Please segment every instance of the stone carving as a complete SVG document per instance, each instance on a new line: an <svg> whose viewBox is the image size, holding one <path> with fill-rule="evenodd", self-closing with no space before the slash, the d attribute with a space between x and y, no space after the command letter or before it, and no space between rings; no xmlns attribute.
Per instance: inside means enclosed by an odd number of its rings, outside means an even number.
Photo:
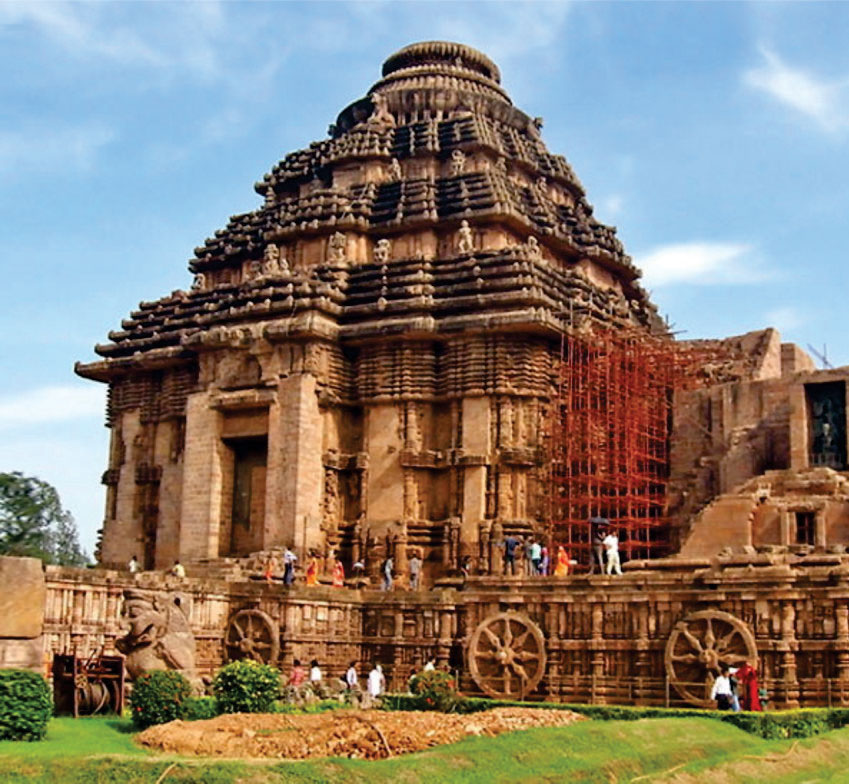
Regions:
<svg viewBox="0 0 849 784"><path fill-rule="evenodd" d="M288 268L288 264L285 258L281 253L280 248L275 244L268 244L265 249L263 254L262 273L263 276L273 276L279 274Z"/></svg>
<svg viewBox="0 0 849 784"><path fill-rule="evenodd" d="M713 703L707 698L709 685L722 664L736 667L747 661L751 666L756 667L758 658L756 641L750 627L734 615L718 610L711 609L692 613L677 622L669 636L665 650L665 668L670 682L678 693L691 704L703 707L713 707ZM705 683L706 687L701 689L693 684Z"/></svg>
<svg viewBox="0 0 849 784"><path fill-rule="evenodd" d="M374 262L384 264L389 261L391 252L391 240L385 238L378 240L374 249L373 256Z"/></svg>
<svg viewBox="0 0 849 784"><path fill-rule="evenodd" d="M396 121L394 117L388 108L388 103L385 95L381 93L373 93L371 98L373 109L368 121L369 125L375 125L383 127L395 127Z"/></svg>
<svg viewBox="0 0 849 784"><path fill-rule="evenodd" d="M403 178L402 169L400 163L397 158L393 158L390 165L389 172L389 179L392 181L399 181Z"/></svg>
<svg viewBox="0 0 849 784"><path fill-rule="evenodd" d="M451 158L451 165L450 170L451 176L458 176L464 172L466 161L466 155L460 150L455 149L452 153Z"/></svg>
<svg viewBox="0 0 849 784"><path fill-rule="evenodd" d="M546 659L545 641L542 631L532 620L522 613L509 611L491 615L480 623L471 636L468 648L469 669L476 683L488 696L498 699L523 699L534 691L539 684L545 671Z"/></svg>
<svg viewBox="0 0 849 784"><path fill-rule="evenodd" d="M124 590L121 614L122 621L128 626L128 634L116 640L115 647L126 656L125 666L131 678L135 679L145 672L157 670L176 670L182 672L191 682L199 683L195 665L196 649L195 640L182 604L183 600L179 593L128 588Z"/></svg>
<svg viewBox="0 0 849 784"><path fill-rule="evenodd" d="M535 260L540 260L542 256L539 242L534 235L529 236L525 246L528 258Z"/></svg>
<svg viewBox="0 0 849 784"><path fill-rule="evenodd" d="M206 287L206 281L204 273L197 273L194 277L191 287L191 291L195 292L204 290Z"/></svg>
<svg viewBox="0 0 849 784"><path fill-rule="evenodd" d="M277 624L269 615L257 609L245 609L237 612L230 618L225 635L224 644L227 660L252 659L259 662L272 665L276 662L279 652L279 634Z"/></svg>
<svg viewBox="0 0 849 784"><path fill-rule="evenodd" d="M327 261L333 263L344 263L347 259L347 239L345 234L341 232L336 232L329 237L328 246Z"/></svg>
<svg viewBox="0 0 849 784"><path fill-rule="evenodd" d="M474 247L472 232L470 228L467 220L463 220L458 231L457 250L459 254L468 254L472 252Z"/></svg>

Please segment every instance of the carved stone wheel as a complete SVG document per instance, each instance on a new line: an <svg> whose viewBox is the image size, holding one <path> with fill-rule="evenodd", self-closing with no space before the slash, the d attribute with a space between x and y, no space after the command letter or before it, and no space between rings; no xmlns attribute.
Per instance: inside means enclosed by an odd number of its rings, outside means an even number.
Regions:
<svg viewBox="0 0 849 784"><path fill-rule="evenodd" d="M546 662L545 642L541 629L524 614L509 611L492 615L481 622L472 634L468 649L468 658L470 671L477 685L490 697L507 699L512 698L522 699L534 691L544 674Z"/></svg>
<svg viewBox="0 0 849 784"><path fill-rule="evenodd" d="M279 652L279 639L277 623L265 613L256 609L245 609L238 612L229 619L224 641L227 661L250 659L267 664L273 664L277 659Z"/></svg>
<svg viewBox="0 0 849 784"><path fill-rule="evenodd" d="M705 610L690 614L676 623L667 642L665 653L665 668L670 682L680 696L692 704L701 707L713 707L710 696L715 674L719 671L720 663L737 668L746 660L753 667L757 666L757 645L751 629L737 617L719 610Z"/></svg>

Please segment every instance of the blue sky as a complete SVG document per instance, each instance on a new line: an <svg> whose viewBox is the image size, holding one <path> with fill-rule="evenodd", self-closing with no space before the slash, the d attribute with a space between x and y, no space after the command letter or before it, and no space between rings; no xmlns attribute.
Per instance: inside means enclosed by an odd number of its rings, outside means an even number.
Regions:
<svg viewBox="0 0 849 784"><path fill-rule="evenodd" d="M99 479L107 460L103 386L74 378L73 361L94 359L92 348L139 303L191 284L186 265L193 249L232 215L260 204L251 187L283 155L323 137L338 111L376 82L384 58L408 42L437 38L469 43L495 58L515 103L531 115L545 117L544 139L551 150L565 155L579 174L600 219L617 226L628 251L645 271L645 284L683 337L717 337L775 325L787 340L826 348L833 365L849 364L849 340L841 324L845 306L849 180L849 3L332 3L94 3L0 2L0 258L4 293L0 319L0 471L20 470L52 482L76 518L89 551L102 520L104 495Z"/></svg>

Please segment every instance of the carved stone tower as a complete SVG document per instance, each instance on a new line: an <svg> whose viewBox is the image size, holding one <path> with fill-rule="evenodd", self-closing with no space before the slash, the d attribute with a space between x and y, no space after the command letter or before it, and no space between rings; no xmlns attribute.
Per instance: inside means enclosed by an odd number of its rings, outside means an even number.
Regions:
<svg viewBox="0 0 849 784"><path fill-rule="evenodd" d="M408 45L385 61L382 77L364 97L342 111L326 139L287 156L254 187L265 203L237 217L195 251L193 288L142 305L96 351L103 359L75 368L81 376L109 383L108 423L112 431L101 561L120 565L138 551L149 567L245 554L282 545L376 563L388 551L402 570L409 548L420 550L429 573L438 574L468 555L485 567L498 553L493 547L505 531L530 532L545 517L546 414L562 332L595 323L649 330L658 329L657 317L614 230L595 221L580 183L563 157L549 153L540 138L541 122L516 109L501 86L498 68L484 54L457 43L431 42Z"/></svg>

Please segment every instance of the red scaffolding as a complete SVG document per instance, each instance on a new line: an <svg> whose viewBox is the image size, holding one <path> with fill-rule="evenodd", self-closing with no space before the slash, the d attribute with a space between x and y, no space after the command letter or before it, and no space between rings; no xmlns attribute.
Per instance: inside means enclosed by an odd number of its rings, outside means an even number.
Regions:
<svg viewBox="0 0 849 784"><path fill-rule="evenodd" d="M670 339L631 331L598 329L587 335L563 337L557 380L558 391L553 406L551 426L550 522L549 541L551 546L564 545L581 569L589 567L591 556L591 517L607 518L620 537L620 550L628 559L658 557L668 553L667 488L669 473L669 442L673 393L692 379L697 360L693 352Z"/></svg>

